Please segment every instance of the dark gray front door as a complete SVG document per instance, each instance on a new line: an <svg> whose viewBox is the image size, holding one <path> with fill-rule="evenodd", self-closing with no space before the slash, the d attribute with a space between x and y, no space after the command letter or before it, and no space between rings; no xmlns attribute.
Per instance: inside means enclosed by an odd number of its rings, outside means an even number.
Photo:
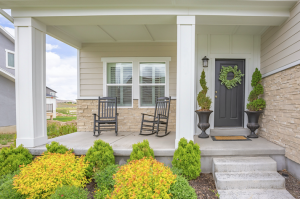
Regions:
<svg viewBox="0 0 300 199"><path fill-rule="evenodd" d="M230 60L226 59L222 60L216 60L215 71L215 102L214 127L243 127L244 103L244 87L245 89L244 82L245 76L242 77L242 84L239 84L235 87L231 89L227 89L224 85L221 85L221 80L220 82L219 77L222 66L226 67L229 66L233 67L237 65L239 70L241 70L242 74L245 74L245 60ZM233 73L228 73L228 80L232 79L234 75Z"/></svg>

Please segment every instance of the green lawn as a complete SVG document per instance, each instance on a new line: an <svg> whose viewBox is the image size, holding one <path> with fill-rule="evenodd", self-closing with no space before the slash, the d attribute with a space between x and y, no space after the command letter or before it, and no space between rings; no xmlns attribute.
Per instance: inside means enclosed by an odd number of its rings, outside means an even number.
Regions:
<svg viewBox="0 0 300 199"><path fill-rule="evenodd" d="M15 134L0 134L0 145L5 145L9 142L13 142L13 141Z"/></svg>
<svg viewBox="0 0 300 199"><path fill-rule="evenodd" d="M60 122L65 122L75 120L77 120L77 117L73 117L69 116L71 117L58 116L55 118L53 118L53 120L62 121Z"/></svg>

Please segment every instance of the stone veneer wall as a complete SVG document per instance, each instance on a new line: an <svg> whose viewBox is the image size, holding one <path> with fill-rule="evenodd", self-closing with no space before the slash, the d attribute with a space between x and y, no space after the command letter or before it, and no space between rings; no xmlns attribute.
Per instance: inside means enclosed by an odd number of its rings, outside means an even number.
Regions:
<svg viewBox="0 0 300 199"><path fill-rule="evenodd" d="M118 130L121 132L139 132L141 124L142 117L141 113L154 114L154 108L138 108L138 100L133 100L133 108L118 108L119 117L118 118ZM79 132L93 132L93 113L97 113L98 109L98 100L77 100L77 128ZM168 131L175 131L176 127L176 100L171 100L169 122Z"/></svg>
<svg viewBox="0 0 300 199"><path fill-rule="evenodd" d="M300 164L300 65L288 69L280 72L267 77L263 78L262 85L263 83L265 93L263 97L266 101L266 108L264 112L260 118L260 124L261 126L258 132L260 136L265 138L269 140L274 143L286 148L286 152L285 156L290 159Z"/></svg>

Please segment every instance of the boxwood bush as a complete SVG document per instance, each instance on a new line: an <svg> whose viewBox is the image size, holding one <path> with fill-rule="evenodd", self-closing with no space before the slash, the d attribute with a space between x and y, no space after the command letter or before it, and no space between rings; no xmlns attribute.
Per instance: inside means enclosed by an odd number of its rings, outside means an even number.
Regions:
<svg viewBox="0 0 300 199"><path fill-rule="evenodd" d="M0 151L0 176L8 174L18 170L20 165L26 165L32 162L33 158L28 149L25 148L21 145L16 148L12 146L8 148L4 148L1 150Z"/></svg>
<svg viewBox="0 0 300 199"><path fill-rule="evenodd" d="M129 162L133 160L137 160L142 159L145 157L150 157L154 158L154 152L152 148L151 149L148 140L143 140L143 142L140 142L136 144L133 144L133 149L130 155L130 157L127 161Z"/></svg>
<svg viewBox="0 0 300 199"><path fill-rule="evenodd" d="M172 199L197 199L197 195L194 189L190 186L188 182L183 176L177 175L176 180L176 182L172 184L169 190L169 192L172 196Z"/></svg>
<svg viewBox="0 0 300 199"><path fill-rule="evenodd" d="M51 195L50 199L87 199L88 197L89 192L86 189L74 186L60 186L62 187L58 187L53 195Z"/></svg>
<svg viewBox="0 0 300 199"><path fill-rule="evenodd" d="M47 152L54 153L58 153L63 154L67 152L68 151L70 150L65 146L58 143L59 142L52 141L51 144L46 144L47 151L44 153L49 153ZM71 149L71 152L73 152L73 149Z"/></svg>
<svg viewBox="0 0 300 199"><path fill-rule="evenodd" d="M172 163L173 167L177 168L182 169L182 175L188 179L188 180L195 179L200 175L201 171L201 167L200 158L201 158L200 154L201 154L199 145L196 143L195 145L192 140L191 142L190 140L189 144L185 138L181 138L178 144L178 149L176 149L173 158Z"/></svg>
<svg viewBox="0 0 300 199"><path fill-rule="evenodd" d="M101 170L100 171L104 170L107 166L115 164L115 158L114 156L112 147L107 143L101 140L96 140L93 146L89 148L85 157L85 161L88 162L89 162L89 166L87 168L87 177L92 177L95 171Z"/></svg>

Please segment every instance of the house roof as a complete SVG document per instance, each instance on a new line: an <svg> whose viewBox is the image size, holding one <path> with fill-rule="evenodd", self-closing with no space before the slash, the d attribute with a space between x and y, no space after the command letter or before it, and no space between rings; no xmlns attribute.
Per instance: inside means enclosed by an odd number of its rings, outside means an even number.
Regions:
<svg viewBox="0 0 300 199"><path fill-rule="evenodd" d="M0 25L0 33L1 33L6 37L12 42L15 43L15 40L13 36L8 32Z"/></svg>
<svg viewBox="0 0 300 199"><path fill-rule="evenodd" d="M56 91L48 87L45 88L47 88L56 93L58 93Z"/></svg>

